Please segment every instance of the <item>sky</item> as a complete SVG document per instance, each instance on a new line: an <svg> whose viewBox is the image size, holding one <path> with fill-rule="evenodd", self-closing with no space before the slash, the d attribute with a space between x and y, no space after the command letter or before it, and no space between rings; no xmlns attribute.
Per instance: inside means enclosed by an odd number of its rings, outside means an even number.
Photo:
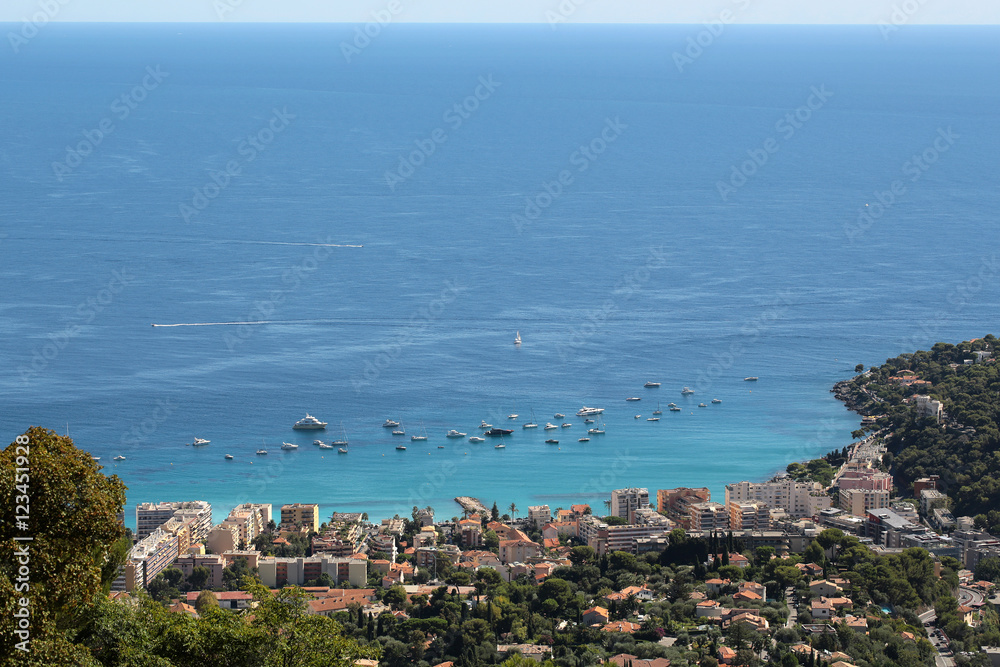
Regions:
<svg viewBox="0 0 1000 667"><path fill-rule="evenodd" d="M1000 3L995 0L3 0L0 4L0 21L13 22L50 20L64 22L99 21L122 22L368 22L378 15L391 15L392 22L531 23L701 23L720 19L734 23L820 24L1000 24Z"/></svg>

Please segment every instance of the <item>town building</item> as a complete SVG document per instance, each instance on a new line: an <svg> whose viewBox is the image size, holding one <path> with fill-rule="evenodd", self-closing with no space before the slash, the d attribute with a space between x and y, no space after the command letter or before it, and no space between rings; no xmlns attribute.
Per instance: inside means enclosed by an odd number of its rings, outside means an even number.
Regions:
<svg viewBox="0 0 1000 667"><path fill-rule="evenodd" d="M611 498L610 515L620 517L626 519L629 523L633 523L633 514L635 510L649 507L649 496L648 489L644 488L627 488L612 491Z"/></svg>
<svg viewBox="0 0 1000 667"><path fill-rule="evenodd" d="M690 504L688 508L689 513L687 522L691 531L707 532L717 530L729 530L729 516L725 506L719 503L709 501Z"/></svg>
<svg viewBox="0 0 1000 667"><path fill-rule="evenodd" d="M816 482L797 482L789 478L760 483L744 481L726 485L726 503L760 502L771 508L784 509L792 518L801 518L815 516L821 510L830 506L829 498L823 491L823 486Z"/></svg>
<svg viewBox="0 0 1000 667"><path fill-rule="evenodd" d="M870 511L885 508L889 505L890 491L882 489L873 490L856 488L841 489L839 493L839 503L841 508L850 514L856 516L866 516Z"/></svg>
<svg viewBox="0 0 1000 667"><path fill-rule="evenodd" d="M948 503L948 497L940 491L936 489L925 489L920 492L919 498L920 506L920 514L925 517L930 515L934 509L941 508L947 509Z"/></svg>
<svg viewBox="0 0 1000 667"><path fill-rule="evenodd" d="M270 588L279 588L289 585L301 585L319 578L321 574L327 574L334 582L349 581L353 586L360 587L367 583L367 561L353 558L335 558L322 556L290 558L265 557L258 560L258 571L262 583Z"/></svg>
<svg viewBox="0 0 1000 667"><path fill-rule="evenodd" d="M293 503L281 506L280 522L282 527L299 526L304 526L311 532L319 532L320 523L319 516L319 504L314 504Z"/></svg>
<svg viewBox="0 0 1000 667"><path fill-rule="evenodd" d="M548 505L540 505L538 506L530 506L528 509L528 520L530 524L536 528L540 528L547 523L551 521L551 512Z"/></svg>
<svg viewBox="0 0 1000 667"><path fill-rule="evenodd" d="M730 502L726 504L729 512L729 529L734 530L768 530L770 526L770 514L768 506L761 502Z"/></svg>
<svg viewBox="0 0 1000 667"><path fill-rule="evenodd" d="M190 518L195 519L191 537L191 541L201 541L206 537L212 525L211 504L205 501L190 501L184 502L139 503L136 508L136 538L141 541L176 515L179 519Z"/></svg>
<svg viewBox="0 0 1000 667"><path fill-rule="evenodd" d="M711 501L711 494L709 488L691 488L681 487L672 489L662 489L657 491L657 507L658 511L666 513L669 518L682 528L690 529L690 505L698 503Z"/></svg>
<svg viewBox="0 0 1000 667"><path fill-rule="evenodd" d="M140 588L146 588L153 579L176 560L179 554L177 536L158 528L134 545L130 551L127 559L117 578L112 585L112 590L131 592Z"/></svg>

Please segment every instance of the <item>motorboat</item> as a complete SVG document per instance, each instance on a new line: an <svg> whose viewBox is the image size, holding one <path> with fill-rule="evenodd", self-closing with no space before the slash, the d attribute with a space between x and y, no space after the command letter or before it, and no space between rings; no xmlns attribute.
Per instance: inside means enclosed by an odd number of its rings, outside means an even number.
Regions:
<svg viewBox="0 0 1000 667"><path fill-rule="evenodd" d="M668 408L672 408L677 407L675 403L672 402L668 404Z"/></svg>
<svg viewBox="0 0 1000 667"><path fill-rule="evenodd" d="M558 428L557 426L549 422L547 422L543 428L543 430L550 430Z"/></svg>
<svg viewBox="0 0 1000 667"><path fill-rule="evenodd" d="M600 428L594 427L595 428L588 429L588 433L592 435L599 434L605 434L605 430Z"/></svg>
<svg viewBox="0 0 1000 667"><path fill-rule="evenodd" d="M649 388L657 388L661 386L661 382L657 382L647 381L644 385L644 387Z"/></svg>
<svg viewBox="0 0 1000 667"><path fill-rule="evenodd" d="M225 457L226 460L233 460L234 458L234 456L230 454L226 454Z"/></svg>
<svg viewBox="0 0 1000 667"><path fill-rule="evenodd" d="M712 399L711 403L714 404L720 404L722 401L720 399L714 398L716 399Z"/></svg>
<svg viewBox="0 0 1000 667"><path fill-rule="evenodd" d="M320 449L334 449L334 445L326 444L325 443L320 445L319 446Z"/></svg>
<svg viewBox="0 0 1000 667"><path fill-rule="evenodd" d="M406 446L402 445L398 445L394 448L397 450L404 451L407 449Z"/></svg>
<svg viewBox="0 0 1000 667"><path fill-rule="evenodd" d="M677 406L674 406L669 408L669 410L673 412L674 411L681 411L681 408Z"/></svg>
<svg viewBox="0 0 1000 667"><path fill-rule="evenodd" d="M405 435L405 430L401 429L397 430L393 430L392 433L393 436L401 436Z"/></svg>
<svg viewBox="0 0 1000 667"><path fill-rule="evenodd" d="M641 414L636 414L634 417L634 419L639 419L641 418Z"/></svg>
<svg viewBox="0 0 1000 667"><path fill-rule="evenodd" d="M695 393L693 389L692 391L689 387L685 386L681 391L682 395L690 395Z"/></svg>
<svg viewBox="0 0 1000 667"><path fill-rule="evenodd" d="M648 420L646 421L652 422L656 422L660 420L660 418L658 417L651 417L646 419Z"/></svg>
<svg viewBox="0 0 1000 667"><path fill-rule="evenodd" d="M641 400L641 398L639 397L627 397L625 400L628 402L636 402Z"/></svg>
<svg viewBox="0 0 1000 667"><path fill-rule="evenodd" d="M196 437L191 445L196 447L203 446L207 446L211 440L198 438Z"/></svg>
<svg viewBox="0 0 1000 667"><path fill-rule="evenodd" d="M567 428L572 426L572 423L562 423L561 426L563 428Z"/></svg>
<svg viewBox="0 0 1000 667"><path fill-rule="evenodd" d="M256 451L256 455L263 456L263 455L267 455L268 453L266 449L260 449Z"/></svg>
<svg viewBox="0 0 1000 667"><path fill-rule="evenodd" d="M466 436L466 433L460 432L456 430L452 429L447 432L446 437L449 438L461 438Z"/></svg>
<svg viewBox="0 0 1000 667"><path fill-rule="evenodd" d="M348 452L348 450L347 449L342 447L343 448L339 448L338 451L341 454L347 454Z"/></svg>
<svg viewBox="0 0 1000 667"><path fill-rule="evenodd" d="M562 413L556 413L554 416L554 418L559 419L561 419L565 417L566 416Z"/></svg>
<svg viewBox="0 0 1000 667"><path fill-rule="evenodd" d="M481 420L481 424L479 426L480 429L487 430L493 428L492 424L485 422L485 420Z"/></svg>
<svg viewBox="0 0 1000 667"><path fill-rule="evenodd" d="M547 444L559 444L559 441L555 439L548 439L544 441Z"/></svg>
<svg viewBox="0 0 1000 667"><path fill-rule="evenodd" d="M758 381L759 378L756 376L749 376L744 378L744 381Z"/></svg>
<svg viewBox="0 0 1000 667"><path fill-rule="evenodd" d="M473 436L469 438L469 442L474 443L480 443L485 442L485 439L481 437Z"/></svg>
<svg viewBox="0 0 1000 667"><path fill-rule="evenodd" d="M281 449L285 450L289 450L289 451L298 449L298 445L293 443L283 442L281 446Z"/></svg>
<svg viewBox="0 0 1000 667"><path fill-rule="evenodd" d="M386 428L394 428L399 426L400 422L389 419L386 419L382 426Z"/></svg>
<svg viewBox="0 0 1000 667"><path fill-rule="evenodd" d="M578 439L578 442L589 442L591 438L587 437L583 437Z"/></svg>
<svg viewBox="0 0 1000 667"><path fill-rule="evenodd" d="M583 421L588 424L595 423L595 420L591 418L587 418Z"/></svg>
<svg viewBox="0 0 1000 667"><path fill-rule="evenodd" d="M96 462L99 462L101 459L101 457L95 456L91 456L92 460Z"/></svg>
<svg viewBox="0 0 1000 667"><path fill-rule="evenodd" d="M585 416L583 417L598 415L604 413L604 408L596 408L584 406L576 412L577 416Z"/></svg>
<svg viewBox="0 0 1000 667"><path fill-rule="evenodd" d="M314 445L321 446L325 444L322 440L317 439L313 441L313 443Z"/></svg>
<svg viewBox="0 0 1000 667"><path fill-rule="evenodd" d="M505 444L501 443L494 446L495 449L505 449Z"/></svg>
<svg viewBox="0 0 1000 667"><path fill-rule="evenodd" d="M326 428L328 422L323 422L307 413L305 417L294 423L293 429L302 430L321 430Z"/></svg>
<svg viewBox="0 0 1000 667"><path fill-rule="evenodd" d="M126 457L122 455L118 455L118 456L113 457L113 460L118 461L122 461L126 460Z"/></svg>
<svg viewBox="0 0 1000 667"><path fill-rule="evenodd" d="M699 403L698 407L706 407L708 406L704 403Z"/></svg>
<svg viewBox="0 0 1000 667"><path fill-rule="evenodd" d="M483 434L490 437L500 437L512 434L513 430L511 429L492 428Z"/></svg>

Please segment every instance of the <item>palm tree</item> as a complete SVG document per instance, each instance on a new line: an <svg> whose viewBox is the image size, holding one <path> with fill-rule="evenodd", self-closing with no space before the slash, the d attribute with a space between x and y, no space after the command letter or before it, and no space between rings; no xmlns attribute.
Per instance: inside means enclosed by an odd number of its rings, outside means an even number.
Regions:
<svg viewBox="0 0 1000 667"><path fill-rule="evenodd" d="M516 513L517 515L518 510L515 503L512 502L508 508L511 514L512 518L516 518Z"/></svg>
<svg viewBox="0 0 1000 667"><path fill-rule="evenodd" d="M607 510L610 515L611 505L612 504L610 499L608 499L603 501L603 503L607 509Z"/></svg>

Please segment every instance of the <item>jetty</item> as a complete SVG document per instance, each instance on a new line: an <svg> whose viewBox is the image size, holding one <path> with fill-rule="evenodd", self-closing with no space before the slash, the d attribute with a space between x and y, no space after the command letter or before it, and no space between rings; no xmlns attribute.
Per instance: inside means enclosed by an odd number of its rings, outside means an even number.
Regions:
<svg viewBox="0 0 1000 667"><path fill-rule="evenodd" d="M464 496L460 496L453 499L465 510L471 513L484 513L488 514L489 510L485 506L479 499L472 497Z"/></svg>

